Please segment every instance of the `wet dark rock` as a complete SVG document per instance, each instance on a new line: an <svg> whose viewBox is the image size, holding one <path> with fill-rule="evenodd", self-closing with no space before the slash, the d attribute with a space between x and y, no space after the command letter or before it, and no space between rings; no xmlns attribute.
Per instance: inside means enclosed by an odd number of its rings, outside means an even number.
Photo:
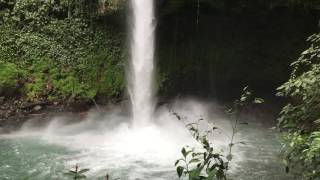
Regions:
<svg viewBox="0 0 320 180"><path fill-rule="evenodd" d="M0 134L5 133L5 132L4 128L0 127Z"/></svg>
<svg viewBox="0 0 320 180"><path fill-rule="evenodd" d="M68 109L71 111L76 112L80 112L87 111L93 106L92 102L83 100L73 100L75 101L68 102Z"/></svg>
<svg viewBox="0 0 320 180"><path fill-rule="evenodd" d="M33 110L35 111L39 111L43 108L42 107L41 105L37 105L33 107Z"/></svg>
<svg viewBox="0 0 320 180"><path fill-rule="evenodd" d="M4 102L5 98L4 97L0 97L0 104L1 106Z"/></svg>
<svg viewBox="0 0 320 180"><path fill-rule="evenodd" d="M7 118L10 117L11 113L11 111L9 109L5 114L6 119Z"/></svg>
<svg viewBox="0 0 320 180"><path fill-rule="evenodd" d="M74 121L80 121L86 117L86 112L93 107L92 102L83 100L75 100L70 102L66 101L60 101L52 102L42 99L37 102L29 102L23 99L17 98L8 98L0 97L0 134L7 133L17 130L27 121L31 120L35 121L36 125L42 126L48 123L53 117L57 116L61 116L73 117L69 119L74 119Z"/></svg>

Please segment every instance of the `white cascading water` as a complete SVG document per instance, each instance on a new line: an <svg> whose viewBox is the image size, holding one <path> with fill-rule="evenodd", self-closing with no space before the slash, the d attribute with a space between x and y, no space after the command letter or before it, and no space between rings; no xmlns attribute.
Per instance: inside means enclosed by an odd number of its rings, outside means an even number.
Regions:
<svg viewBox="0 0 320 180"><path fill-rule="evenodd" d="M71 167L77 164L83 168L89 167L88 177L93 178L99 177L107 172L110 173L111 177L131 180L144 179L160 180L177 179L173 165L176 159L181 158L180 149L187 144L194 147L198 146L190 134L185 125L198 119L200 114L203 119L210 119L210 105L199 103L195 101L178 101L155 109L155 100L153 87L154 63L154 33L155 29L154 18L154 0L131 0L133 15L132 20L131 58L128 76L128 90L130 95L132 106L132 113L133 117L129 117L122 113L122 107L115 106L108 110L103 114L94 111L88 114L88 119L74 123L69 123L68 118L61 117L57 117L51 120L46 127L42 127L38 128L38 122L31 120L24 124L23 128L17 133L12 134L12 137L19 139L19 137L40 137L40 143L56 144L65 147L72 152L68 155L63 154L59 156L57 160L52 160L52 162L63 162L65 167ZM215 142L216 145L225 142L227 138L217 134ZM176 117L170 113L170 109L186 118L178 121ZM33 165L38 169L43 167L44 162L42 162ZM53 166L54 168L55 163L47 163ZM208 125L204 124L204 130ZM37 176L36 179L44 179ZM35 162L31 157L30 161ZM51 173L52 169L47 171Z"/></svg>
<svg viewBox="0 0 320 180"><path fill-rule="evenodd" d="M128 79L129 85L128 87L132 105L133 121L133 127L140 127L148 124L152 119L155 103L154 104L153 81L154 59L154 31L155 27L154 22L154 0L131 0L133 12L133 29L131 43L131 52L130 73Z"/></svg>
<svg viewBox="0 0 320 180"><path fill-rule="evenodd" d="M230 123L225 117L215 113L220 111L221 107L208 103L192 100L179 100L171 104L161 106L155 111L153 88L154 52L154 0L131 0L133 11L133 27L131 46L131 56L130 73L128 73L128 89L130 94L133 110L133 129L128 123L129 118L122 111L122 107L112 107L103 114L94 111L89 113L87 119L80 121L69 121L69 117L54 117L45 127L39 126L39 121L32 119L23 125L20 131L6 135L0 135L0 158L5 160L0 166L0 179L21 179L21 176L41 180L50 177L54 179L63 179L61 166L65 168L70 168L77 164L82 168L91 168L87 174L90 179L96 179L108 173L112 179L120 179L135 180L139 179L168 180L178 179L173 165L176 159L181 158L180 149L184 146L199 147L184 125L193 122L201 118L209 120L218 128L213 135L211 140L219 153L224 148L228 148L227 144L232 130ZM235 171L234 175L239 179L256 179L265 175L271 175L264 169L279 169L276 163L276 157L268 154L276 154L277 146L274 134L259 123L249 123L245 133L239 134L241 142L246 142L249 149L237 149L231 165ZM204 133L209 126L204 120L199 127ZM185 119L179 121L168 110L172 110ZM261 168L255 173L242 173L257 167L257 165ZM246 157L249 151L255 152L251 158ZM270 151L261 151L261 147L270 149ZM261 139L271 139L271 141L261 141ZM24 163L20 162L22 158Z"/></svg>
<svg viewBox="0 0 320 180"><path fill-rule="evenodd" d="M74 152L69 155L61 155L58 160L51 160L55 162L62 160L66 167L71 167L77 164L81 167L89 167L90 171L87 175L92 178L99 177L107 172L111 173L111 177L131 180L142 179L164 180L169 179L177 179L173 165L176 159L181 157L180 150L182 146L189 145L197 148L198 145L191 136L185 125L198 119L200 114L203 119L210 119L211 114L209 113L211 109L209 105L194 101L177 101L171 104L161 106L155 112L155 102L153 86L154 64L154 33L155 29L154 18L154 0L131 0L133 13L132 22L131 55L130 68L128 74L128 89L130 96L132 105L132 120L133 127L132 129L127 121L131 118L123 115L121 107L114 107L108 111L103 116L99 113L91 112L86 120L75 123L68 123L68 119L61 117L57 117L51 120L47 127L37 129L37 121L33 122L32 120L24 124L20 132L11 135L14 137L41 137L42 142L66 147ZM221 148L227 138L217 132L215 141L215 145L221 144ZM173 109L178 114L179 114L187 119L178 121L176 117L169 113L169 109ZM43 162L34 165L38 169L43 166ZM207 129L207 124L204 123L203 129ZM43 179L38 176L37 179Z"/></svg>

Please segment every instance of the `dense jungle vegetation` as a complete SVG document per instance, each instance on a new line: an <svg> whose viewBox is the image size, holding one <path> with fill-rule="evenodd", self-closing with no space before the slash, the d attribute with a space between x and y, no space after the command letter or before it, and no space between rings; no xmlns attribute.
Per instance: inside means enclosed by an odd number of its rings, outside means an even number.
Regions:
<svg viewBox="0 0 320 180"><path fill-rule="evenodd" d="M0 93L9 96L18 94L30 101L39 101L40 99L55 100L80 98L91 99L100 94L109 97L116 97L120 95L123 89L124 80L123 75L123 62L122 54L120 49L121 45L122 34L117 31L117 27L111 23L100 22L100 16L113 13L116 4L100 5L98 1L49 1L28 0L24 1L0 1L1 15L0 19L1 24L0 65L1 72ZM102 9L107 6L109 9Z"/></svg>
<svg viewBox="0 0 320 180"><path fill-rule="evenodd" d="M157 2L158 27L157 32L158 44L157 42L158 78L159 94L164 97L177 95L181 93L202 95L206 97L224 97L232 99L244 85L249 85L255 90L266 97L271 97L277 92L287 104L282 110L279 116L279 127L284 137L283 154L284 164L288 172L295 172L297 177L304 179L320 179L320 41L319 26L320 2L316 0L163 0ZM110 101L122 98L125 93L125 62L128 55L126 44L126 0L0 0L0 97L19 99L30 102L49 101L59 101L64 102L76 100L90 101L103 99Z"/></svg>

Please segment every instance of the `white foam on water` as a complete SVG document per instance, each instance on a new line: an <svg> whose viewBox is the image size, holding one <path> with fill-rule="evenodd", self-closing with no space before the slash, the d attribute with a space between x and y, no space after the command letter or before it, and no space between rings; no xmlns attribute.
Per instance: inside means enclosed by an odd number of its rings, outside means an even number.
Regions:
<svg viewBox="0 0 320 180"><path fill-rule="evenodd" d="M221 126L228 127L229 122L216 116L212 118L211 107L207 104L194 101L178 101L170 105L159 107L154 116L154 123L139 127L131 128L130 117L121 116L115 108L102 117L93 112L88 117L85 121L69 124L66 118L58 117L53 119L47 126L40 128L32 128L38 126L31 121L24 126L21 131L11 135L11 137L36 137L47 143L65 147L75 153L71 155L61 157L68 168L78 164L82 167L89 167L91 176L95 177L103 174L107 172L119 173L118 176L123 178L123 173L128 173L127 179L145 179L151 174L160 173L159 179L167 179L162 177L168 173L176 178L175 171L174 162L181 157L181 148L187 145L195 147L200 147L185 126L187 123L194 122L201 118L215 122L217 126ZM223 132L218 130L212 137L212 141L218 152L222 151L227 144L229 137ZM179 120L168 111L172 110L180 115L184 120ZM199 125L202 130L206 130L208 127L205 121ZM223 129L225 132L229 129Z"/></svg>

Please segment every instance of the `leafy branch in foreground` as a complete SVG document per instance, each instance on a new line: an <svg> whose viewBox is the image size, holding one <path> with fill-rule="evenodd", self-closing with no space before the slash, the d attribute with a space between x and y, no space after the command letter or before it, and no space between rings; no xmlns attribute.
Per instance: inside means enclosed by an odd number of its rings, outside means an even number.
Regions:
<svg viewBox="0 0 320 180"><path fill-rule="evenodd" d="M85 173L89 171L89 169L80 169L78 165L76 165L74 170L69 170L69 172L63 174L66 176L71 177L75 180L80 179L85 179L87 178L85 174Z"/></svg>
<svg viewBox="0 0 320 180"><path fill-rule="evenodd" d="M87 176L84 174L86 173L91 169L80 169L78 165L76 165L74 169L75 170L70 170L67 172L62 175L64 175L75 180L82 179L87 179ZM112 180L109 174L107 173L104 177L105 180ZM116 178L113 180L120 180L120 178Z"/></svg>
<svg viewBox="0 0 320 180"><path fill-rule="evenodd" d="M241 124L247 124L245 123L239 123L240 119L240 116L244 109L251 104L260 104L264 102L265 101L261 98L258 98L254 97L252 93L249 89L247 85L244 89L243 87L242 93L239 99L236 99L233 103L233 104L226 112L234 122L232 124L232 130L231 139L229 145L229 151L227 157L226 157L228 161L231 161L233 156L232 155L232 149L234 145L239 144L244 144L244 142L234 142L235 140L235 135L237 134L238 130L238 125Z"/></svg>
<svg viewBox="0 0 320 180"><path fill-rule="evenodd" d="M175 164L178 176L181 177L184 175L188 177L189 180L203 180L222 179L226 179L225 171L228 169L228 164L224 162L220 153L214 151L213 144L209 142L208 137L217 127L212 127L208 130L203 133L199 132L199 122L204 119L200 118L197 123L190 123L186 125L192 135L201 146L201 150L187 146L182 148L181 152L183 156L183 158L177 160Z"/></svg>
<svg viewBox="0 0 320 180"><path fill-rule="evenodd" d="M278 120L278 125L283 135L283 141L282 156L286 171L286 172L290 172L298 179L320 179L320 105L320 46L320 32L309 37L307 40L310 44L309 48L302 52L299 58L291 64L292 70L291 76L288 81L279 87L277 95L280 96L285 97L289 100L287 104L280 113Z"/></svg>
<svg viewBox="0 0 320 180"><path fill-rule="evenodd" d="M245 87L242 92L240 98L234 101L232 107L226 111L228 115L230 115L231 119L234 119L234 123L232 123L232 133L229 145L228 154L226 157L227 162L224 161L223 155L219 152L215 152L213 145L209 140L210 135L218 128L212 125L208 121L207 127L210 127L204 131L200 131L199 127L199 123L205 119L201 118L198 121L194 123L190 123L186 125L188 129L197 142L201 145L200 149L193 148L188 146L183 147L181 151L182 155L182 158L177 160L175 163L177 174L179 178L186 177L190 180L227 180L226 171L228 170L229 164L232 159L232 150L233 146L240 143L243 144L243 142L234 142L235 136L238 131L238 127L241 114L245 107L251 104L259 104L264 102L264 100L260 98L253 97L248 87ZM185 119L175 112L172 114L179 120L183 120Z"/></svg>

